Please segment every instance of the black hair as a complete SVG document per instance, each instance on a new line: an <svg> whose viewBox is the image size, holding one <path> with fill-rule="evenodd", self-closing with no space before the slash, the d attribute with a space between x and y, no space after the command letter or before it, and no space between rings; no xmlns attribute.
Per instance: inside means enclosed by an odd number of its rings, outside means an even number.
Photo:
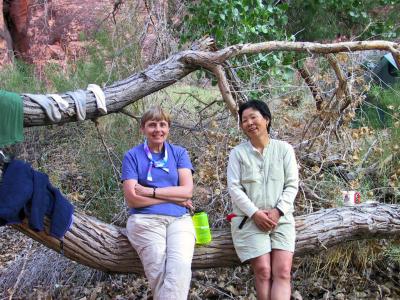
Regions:
<svg viewBox="0 0 400 300"><path fill-rule="evenodd" d="M264 118L269 120L269 122L267 126L267 132L270 133L271 122L272 118L271 113L268 106L265 102L258 100L250 100L240 105L238 111L240 123L242 123L242 117L243 111L249 108L251 108L260 112L260 113Z"/></svg>

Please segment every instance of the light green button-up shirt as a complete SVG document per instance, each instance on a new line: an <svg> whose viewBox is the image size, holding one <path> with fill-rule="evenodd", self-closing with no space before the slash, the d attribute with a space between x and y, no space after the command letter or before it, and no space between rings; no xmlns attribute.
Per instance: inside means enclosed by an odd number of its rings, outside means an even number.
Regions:
<svg viewBox="0 0 400 300"><path fill-rule="evenodd" d="M284 215L279 221L294 222L292 215L294 208L294 201L298 191L298 168L293 147L286 142L278 140L270 139L269 143L264 149L262 154L255 149L249 141L241 144L235 147L230 154L227 172L228 184L228 190L233 203L233 212L238 215L251 217L258 209L270 209L276 207L282 211Z"/></svg>

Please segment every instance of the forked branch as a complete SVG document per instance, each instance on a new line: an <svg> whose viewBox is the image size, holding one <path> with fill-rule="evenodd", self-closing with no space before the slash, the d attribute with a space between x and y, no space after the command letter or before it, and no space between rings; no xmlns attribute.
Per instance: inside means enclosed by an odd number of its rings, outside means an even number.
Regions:
<svg viewBox="0 0 400 300"><path fill-rule="evenodd" d="M290 51L323 54L372 50L384 50L392 53L397 63L400 64L400 45L393 42L381 41L346 42L327 44L300 42L285 42L276 41L254 44L241 44L232 46L216 51L210 38L205 38L192 50L182 51L157 64L150 66L144 71L134 74L125 79L116 82L109 86L104 87L107 105L108 113L116 113L126 106L140 99L175 83L199 68L204 68L213 72L219 80L219 84L223 97L231 111L236 105L232 97L232 92L224 75L220 73L222 64L231 58L242 55L276 51ZM25 96L24 101L24 127L47 125L51 123L40 106ZM86 119L94 119L100 116L96 106L95 98L93 94L86 92L87 99L86 112ZM67 113L63 113L60 123L73 122L77 120L73 101L68 94L60 94L69 103L71 107Z"/></svg>

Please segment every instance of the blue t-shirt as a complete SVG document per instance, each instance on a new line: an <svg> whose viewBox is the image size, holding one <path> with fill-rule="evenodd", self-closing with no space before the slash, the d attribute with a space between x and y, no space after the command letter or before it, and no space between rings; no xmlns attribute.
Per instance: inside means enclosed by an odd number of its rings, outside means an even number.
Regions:
<svg viewBox="0 0 400 300"><path fill-rule="evenodd" d="M149 160L144 150L144 144L141 144L131 149L125 153L122 165L122 174L121 179L122 181L130 179L137 180L139 184L148 187L155 187L159 188L173 186L179 186L179 182L178 169L184 168L193 169L189 156L185 148L164 142L168 152L168 161L166 167L170 169L168 173L162 169L153 167L151 173L153 181L147 181L147 174L149 167ZM179 217L187 213L187 208L181 206L173 203L163 203L140 208L130 208L130 214L153 214L173 216ZM163 158L165 152L159 153L152 153L153 159L157 161Z"/></svg>

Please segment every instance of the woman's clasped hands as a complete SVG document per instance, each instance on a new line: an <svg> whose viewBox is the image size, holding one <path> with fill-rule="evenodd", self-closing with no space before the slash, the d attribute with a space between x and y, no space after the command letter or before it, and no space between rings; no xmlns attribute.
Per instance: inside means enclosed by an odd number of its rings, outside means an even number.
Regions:
<svg viewBox="0 0 400 300"><path fill-rule="evenodd" d="M257 211L253 214L252 218L257 226L259 228L263 231L270 231L274 229L277 225L280 217L279 211L278 210L274 208L275 209L261 210L261 209Z"/></svg>

